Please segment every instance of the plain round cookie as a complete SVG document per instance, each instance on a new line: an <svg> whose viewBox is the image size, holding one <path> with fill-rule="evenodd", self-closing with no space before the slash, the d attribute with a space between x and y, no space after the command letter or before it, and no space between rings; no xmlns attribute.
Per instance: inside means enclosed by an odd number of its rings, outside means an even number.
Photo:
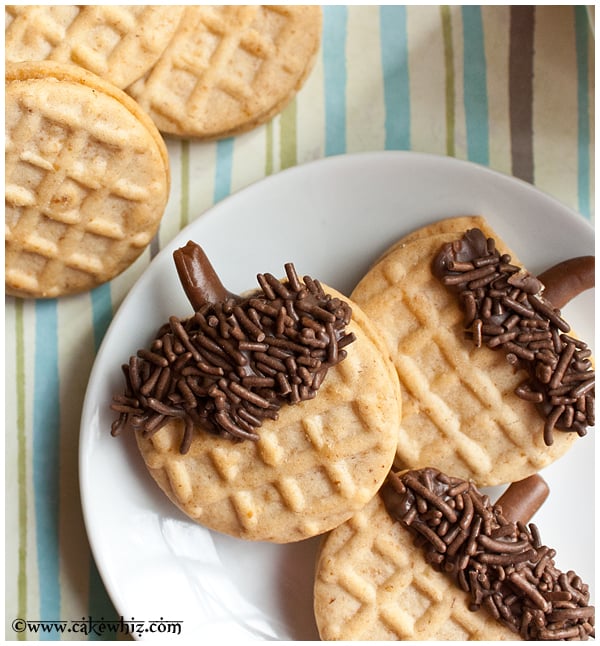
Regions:
<svg viewBox="0 0 600 646"><path fill-rule="evenodd" d="M328 531L348 519L374 496L387 475L395 453L401 401L397 376L375 329L358 307L351 303L353 312L347 331L355 333L356 339L347 349L347 358L329 370L315 398L280 408L278 421L268 420L258 429L259 441L234 442L199 430L187 454L179 454L182 430L174 421L147 439L136 432L138 445L150 474L174 504L192 519L210 529L243 539L284 543L301 540ZM324 285L326 293L347 300L334 290Z"/></svg>
<svg viewBox="0 0 600 646"><path fill-rule="evenodd" d="M284 108L302 86L312 68L320 45L323 12L319 6L271 5L187 6L175 35L155 66L127 90L148 112L162 132L177 136L213 139L240 134L268 121Z"/></svg>
<svg viewBox="0 0 600 646"><path fill-rule="evenodd" d="M7 64L5 93L5 290L8 295L44 298L61 296L90 289L111 279L128 267L147 246L158 228L168 198L170 182L168 155L163 139L149 118L129 96L111 84L76 66L49 61Z"/></svg>
<svg viewBox="0 0 600 646"><path fill-rule="evenodd" d="M547 466L567 452L577 438L575 433L555 432L552 446L546 446L543 433L544 421L534 405L518 397L514 392L527 375L524 370L515 371L502 352L483 347L479 348L464 338L463 315L458 299L431 273L432 260L444 244L461 236L446 223L447 232L430 234L427 226L406 243L396 244L361 280L351 295L378 327L387 345L401 382L403 402L403 417L400 425L396 462L396 468L418 468L430 466L465 479L472 479L480 486L489 486L521 480ZM515 265L521 262L478 217L472 222L495 240L498 248L511 255ZM461 226L469 222L461 218Z"/></svg>
<svg viewBox="0 0 600 646"><path fill-rule="evenodd" d="M183 12L183 6L159 5L6 5L5 10L5 61L12 62L50 60L78 65L98 75L122 89L134 82L149 70L159 58L174 33Z"/></svg>
<svg viewBox="0 0 600 646"><path fill-rule="evenodd" d="M323 538L317 559L314 588L314 614L321 639L327 641L485 641L518 640L518 635L496 621L486 611L470 612L468 595L455 585L450 578L435 570L425 559L421 550L414 545L411 533L391 518L379 494L361 511Z"/></svg>

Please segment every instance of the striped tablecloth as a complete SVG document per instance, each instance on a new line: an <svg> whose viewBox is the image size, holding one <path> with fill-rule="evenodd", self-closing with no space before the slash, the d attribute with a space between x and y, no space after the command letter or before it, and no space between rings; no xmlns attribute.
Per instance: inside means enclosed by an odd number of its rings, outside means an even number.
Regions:
<svg viewBox="0 0 600 646"><path fill-rule="evenodd" d="M58 639L56 633L43 635L12 630L14 618L71 621L89 617L110 619L116 616L94 565L84 527L78 489L78 435L82 404L95 353L120 302L153 257L183 227L227 195L284 168L332 155L389 149L426 152L469 160L526 180L593 221L594 187L594 25L585 6L324 6L323 43L316 66L298 97L272 122L242 136L212 143L168 140L172 169L172 194L158 235L144 254L129 270L107 285L76 297L43 301L7 298L5 307L6 377L6 586L6 639Z"/></svg>

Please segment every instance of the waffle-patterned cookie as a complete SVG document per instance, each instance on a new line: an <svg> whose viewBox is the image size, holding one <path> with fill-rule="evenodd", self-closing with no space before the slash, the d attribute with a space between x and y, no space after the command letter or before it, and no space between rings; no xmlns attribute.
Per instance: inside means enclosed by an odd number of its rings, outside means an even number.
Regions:
<svg viewBox="0 0 600 646"><path fill-rule="evenodd" d="M138 445L149 471L160 487L183 512L208 528L241 538L282 543L300 540L328 531L348 519L374 496L382 483L393 460L401 411L398 380L375 329L359 308L353 305L352 319L346 331L357 335L345 359L329 370L315 398L297 404L283 406L279 411L279 420L266 420L259 430L260 440L236 442L203 432L196 433L188 453L180 454L183 427L170 423L148 438L137 432ZM344 298L326 286L327 293Z"/></svg>
<svg viewBox="0 0 600 646"><path fill-rule="evenodd" d="M379 328L387 344L401 381L403 401L403 418L400 427L396 464L398 468L435 467L463 478L471 478L480 486L500 484L522 479L540 470L564 454L577 438L575 433L554 432L554 443L547 447L544 441L544 421L534 405L513 393L527 375L524 370L515 370L506 359L505 354L485 347L477 348L473 342L465 339L462 310L457 298L431 272L431 263L443 244L458 237L451 223L446 223L447 232L430 235L427 227L393 247L368 273L351 294ZM471 222L497 241L497 247L511 254L514 263L518 265L519 261L479 217Z"/></svg>
<svg viewBox="0 0 600 646"><path fill-rule="evenodd" d="M29 297L54 297L87 290L109 280L129 266L148 244L157 229L166 204L169 188L169 169L166 147L157 129L132 99L113 85L76 66L48 61L6 65L5 214L5 285L7 294Z"/></svg>
<svg viewBox="0 0 600 646"><path fill-rule="evenodd" d="M183 7L167 5L162 6L142 5L122 6L112 5L5 5L5 60L11 62L48 60L76 64L111 82L120 88L125 88L147 72L158 59L172 37L183 11Z"/></svg>
<svg viewBox="0 0 600 646"><path fill-rule="evenodd" d="M442 234L454 234L456 238L463 234L466 229L473 228L479 228L483 230L487 227L487 223L483 217L475 215L469 216L461 216L443 219L412 231L398 240L384 251L376 260L373 264L375 264L392 252L416 240Z"/></svg>
<svg viewBox="0 0 600 646"><path fill-rule="evenodd" d="M380 497L376 496L364 509L324 538L317 560L314 594L315 617L321 638L328 641L421 641L433 639L437 641L484 641L514 640L519 638L510 629L501 625L485 612L472 612L468 606L468 596L445 575L434 570L414 544L410 532L391 519Z"/></svg>
<svg viewBox="0 0 600 646"><path fill-rule="evenodd" d="M320 43L321 29L321 10L319 6L236 5L232 6L187 6L175 35L163 54L151 71L128 88L128 92L148 111L161 131L175 135L211 139L238 134L266 122L283 109L301 87L312 68Z"/></svg>

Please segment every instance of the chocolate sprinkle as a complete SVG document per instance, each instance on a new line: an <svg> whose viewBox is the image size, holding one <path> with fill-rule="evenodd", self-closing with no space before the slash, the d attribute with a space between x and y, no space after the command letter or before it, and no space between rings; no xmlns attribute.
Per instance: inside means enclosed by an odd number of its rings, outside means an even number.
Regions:
<svg viewBox="0 0 600 646"><path fill-rule="evenodd" d="M585 343L569 335L570 327L550 302L544 299L542 283L522 269L512 264L510 255L498 253L493 239L487 239L480 229L471 229L461 238L445 245L433 262L433 272L446 287L457 291L464 313L464 328L476 347L486 346L493 349L504 350L508 361L517 368L524 368L529 376L514 392L521 398L535 404L545 420L544 439L547 446L553 444L553 430L575 432L582 437L595 422L595 374L589 361L590 351Z"/></svg>
<svg viewBox="0 0 600 646"><path fill-rule="evenodd" d="M555 567L555 551L542 544L537 526L509 521L503 516L501 506L495 505L470 482L448 476L432 467L398 474L390 473L380 492L390 516L412 532L428 563L454 580L469 596L469 608L474 611L484 608L496 619L526 640L585 640L595 636L595 608L589 605L589 589L573 571L562 572Z"/></svg>
<svg viewBox="0 0 600 646"><path fill-rule="evenodd" d="M146 436L154 434L172 418L181 418L186 426L179 452L189 451L194 428L202 428L220 436L238 440L259 440L256 430L267 419L276 419L281 406L314 398L328 370L346 357L345 346L355 340L354 334L345 331L353 312L346 302L325 293L320 283L306 276L301 282L292 263L284 266L288 280L280 281L271 274L259 274L257 279L261 289L245 300L233 295L218 303L205 303L188 319L182 320L174 316L158 332L149 349L140 349L123 368L126 385L124 394L115 396L111 408L120 415L110 428L113 435L119 434L124 427L139 430Z"/></svg>

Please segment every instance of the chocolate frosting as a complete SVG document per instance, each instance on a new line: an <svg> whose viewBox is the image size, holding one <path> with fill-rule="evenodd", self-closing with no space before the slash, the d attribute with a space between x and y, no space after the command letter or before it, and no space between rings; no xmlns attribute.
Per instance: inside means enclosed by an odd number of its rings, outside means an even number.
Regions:
<svg viewBox="0 0 600 646"><path fill-rule="evenodd" d="M571 326L561 317L560 310L544 297L544 283L512 263L510 255L498 253L494 240L485 236L480 229L470 229L460 238L444 245L432 261L432 272L446 287L457 294L464 312L464 328L477 347L484 345L491 349L504 350L508 361L517 368L523 368L530 375L514 390L518 396L536 405L544 420L544 441L548 445L553 443L554 429L585 435L588 427L594 425L595 413L595 376L590 359L591 352L585 343L569 334ZM585 280L570 281L576 286L569 291L573 294L584 284L589 284L589 261L585 265L588 276ZM552 289L558 281L554 274Z"/></svg>
<svg viewBox="0 0 600 646"><path fill-rule="evenodd" d="M329 369L346 357L345 347L356 339L345 330L353 314L349 303L325 293L320 283L307 276L301 281L292 263L285 264L287 280L281 281L270 274L258 274L259 290L245 298L233 295L221 283L203 251L192 241L174 254L176 266L185 291L196 312L185 321L173 316L161 327L149 348L139 350L123 368L126 386L123 394L114 396L111 408L120 415L111 428L114 436L124 428L139 430L148 438L173 418L184 421L184 433L180 448L182 454L188 451L196 428L236 440L256 440L260 437L256 431L266 419L277 419L281 405L298 403L315 397Z"/></svg>
<svg viewBox="0 0 600 646"><path fill-rule="evenodd" d="M453 241L445 244L434 259L432 267L434 275L441 280L452 268L456 262L470 262L471 259L486 255L488 251L488 244L487 239L481 230L477 229L471 229L466 231L462 238Z"/></svg>
<svg viewBox="0 0 600 646"><path fill-rule="evenodd" d="M554 563L555 551L542 544L536 525L506 519L499 505L495 505L470 482L444 474L432 467L390 474L380 493L390 516L414 534L416 545L422 549L428 564L452 578L469 596L469 608L474 611L482 609L526 640L584 640L594 636L595 610L589 603L589 587L573 572L561 572Z"/></svg>

